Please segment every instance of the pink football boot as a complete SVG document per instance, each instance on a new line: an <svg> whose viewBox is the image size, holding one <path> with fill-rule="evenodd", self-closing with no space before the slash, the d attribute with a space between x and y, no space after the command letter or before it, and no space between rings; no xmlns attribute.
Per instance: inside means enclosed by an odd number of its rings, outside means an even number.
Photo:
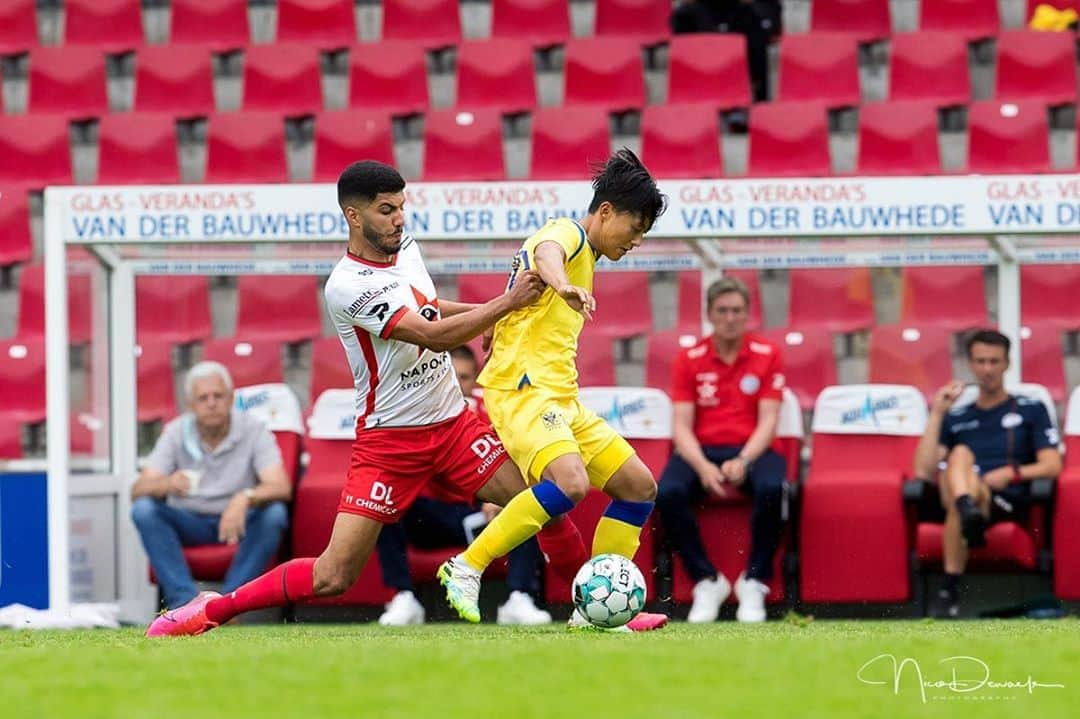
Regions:
<svg viewBox="0 0 1080 719"><path fill-rule="evenodd" d="M186 604L176 609L164 612L153 621L146 632L147 637L198 635L219 626L208 619L205 610L206 605L210 600L222 596L216 592L202 592Z"/></svg>

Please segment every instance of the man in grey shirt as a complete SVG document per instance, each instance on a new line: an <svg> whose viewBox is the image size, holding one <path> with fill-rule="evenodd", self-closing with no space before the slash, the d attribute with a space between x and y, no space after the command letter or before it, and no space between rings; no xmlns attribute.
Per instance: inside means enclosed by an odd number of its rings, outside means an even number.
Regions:
<svg viewBox="0 0 1080 719"><path fill-rule="evenodd" d="M291 488L275 438L261 420L235 409L232 378L224 366L213 361L195 364L184 381L189 411L166 425L132 489L132 516L169 608L181 606L195 597L197 590L181 547L219 543L239 546L224 579L222 593L230 592L263 572L277 550L288 523L287 503L291 497Z"/></svg>

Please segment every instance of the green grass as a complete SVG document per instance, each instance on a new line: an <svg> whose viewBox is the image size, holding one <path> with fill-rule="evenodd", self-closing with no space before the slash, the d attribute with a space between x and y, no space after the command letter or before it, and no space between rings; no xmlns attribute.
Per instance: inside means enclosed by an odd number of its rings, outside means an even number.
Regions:
<svg viewBox="0 0 1080 719"><path fill-rule="evenodd" d="M535 629L447 624L394 630L365 624L225 627L198 638L146 640L138 630L55 632L0 632L0 716L9 717L81 718L338 717L466 717L470 719L543 717L680 719L684 717L974 717L983 718L1033 716L1042 719L1080 716L1080 620L1059 621L905 622L787 621L749 627L725 622L704 627L676 624L659 632L637 635L568 634L561 626ZM913 671L904 673L898 696L893 693L889 667L869 669L865 678L889 680L888 686L871 686L856 679L860 665L883 653L916 659L927 681L950 678L940 660L959 654L977 657L989 665L992 679L1065 684L1064 689L984 689L964 694L929 687L924 705ZM961 679L976 676L970 664L958 668Z"/></svg>

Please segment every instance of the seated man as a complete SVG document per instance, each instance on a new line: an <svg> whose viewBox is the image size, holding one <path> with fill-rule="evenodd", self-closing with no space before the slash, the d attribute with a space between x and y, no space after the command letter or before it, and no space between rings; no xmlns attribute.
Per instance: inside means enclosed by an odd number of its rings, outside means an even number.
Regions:
<svg viewBox="0 0 1080 719"><path fill-rule="evenodd" d="M181 547L221 543L239 546L224 580L222 592L228 593L262 573L275 555L289 520L286 504L291 496L291 488L275 438L260 420L233 408L233 382L227 369L217 362L202 362L191 368L184 382L189 411L166 425L132 489L132 517L159 583L167 608L179 607L195 597L197 590Z"/></svg>
<svg viewBox="0 0 1080 719"><path fill-rule="evenodd" d="M916 449L914 475L925 478L939 477L941 504L945 512L943 543L944 585L932 603L931 614L941 618L953 618L959 615L959 579L965 570L969 549L984 546L986 526L1003 521L1024 522L1030 501L1030 479L1055 477L1061 472L1062 460L1057 448L1059 437L1041 401L1008 394L1004 387L1004 375L1009 366L1010 339L998 331L984 330L973 333L966 342L967 359L979 391L974 403L952 407L965 385L955 380L941 388L934 397L925 430Z"/></svg>
<svg viewBox="0 0 1080 719"><path fill-rule="evenodd" d="M746 286L736 278L724 278L711 284L707 291L706 315L715 332L677 355L672 368L673 436L675 451L659 481L656 504L667 536L695 584L694 600L688 616L689 622L713 622L731 590L731 583L709 562L693 509L709 494L726 497L733 490L752 496L754 504L751 519L751 544L747 567L734 586L739 602L736 618L742 622L762 622L766 617L764 603L782 530L783 489L786 471L782 456L770 448L775 438L784 384L778 349L772 344L745 331L750 299Z"/></svg>
<svg viewBox="0 0 1080 719"><path fill-rule="evenodd" d="M486 521L474 523L479 510L488 521L499 511L497 505L485 503L480 510L470 504L439 499L430 494L417 499L399 523L385 526L377 541L377 551L384 584L398 591L379 620L379 624L395 626L424 623L425 612L415 593L408 566L406 548L407 542L423 548L442 548L468 545ZM498 608L497 619L498 624L534 625L551 623L551 614L537 607L533 598L539 593L540 552L534 538L513 549L508 556L507 584L510 594L506 602ZM486 421L480 394L476 382L479 371L477 358L469 346L461 346L450 352L455 372L469 408Z"/></svg>

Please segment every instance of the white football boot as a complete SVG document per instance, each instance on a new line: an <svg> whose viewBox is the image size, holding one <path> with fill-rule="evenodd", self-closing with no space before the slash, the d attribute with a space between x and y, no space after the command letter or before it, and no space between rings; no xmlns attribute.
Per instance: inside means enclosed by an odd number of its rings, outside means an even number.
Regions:
<svg viewBox="0 0 1080 719"><path fill-rule="evenodd" d="M386 606L384 613L379 617L378 624L386 626L402 626L424 624L426 617L425 610L412 591L405 590L398 592Z"/></svg>
<svg viewBox="0 0 1080 719"><path fill-rule="evenodd" d="M766 621L765 598L769 592L768 586L755 579L747 579L744 574L740 574L735 586L735 593L739 600L739 604L736 613L736 618L739 622L754 623Z"/></svg>
<svg viewBox="0 0 1080 719"><path fill-rule="evenodd" d="M717 620L721 607L730 594L732 588L730 583L722 574L718 573L716 579L705 579L698 582L693 589L693 603L687 617L688 623L709 623Z"/></svg>

